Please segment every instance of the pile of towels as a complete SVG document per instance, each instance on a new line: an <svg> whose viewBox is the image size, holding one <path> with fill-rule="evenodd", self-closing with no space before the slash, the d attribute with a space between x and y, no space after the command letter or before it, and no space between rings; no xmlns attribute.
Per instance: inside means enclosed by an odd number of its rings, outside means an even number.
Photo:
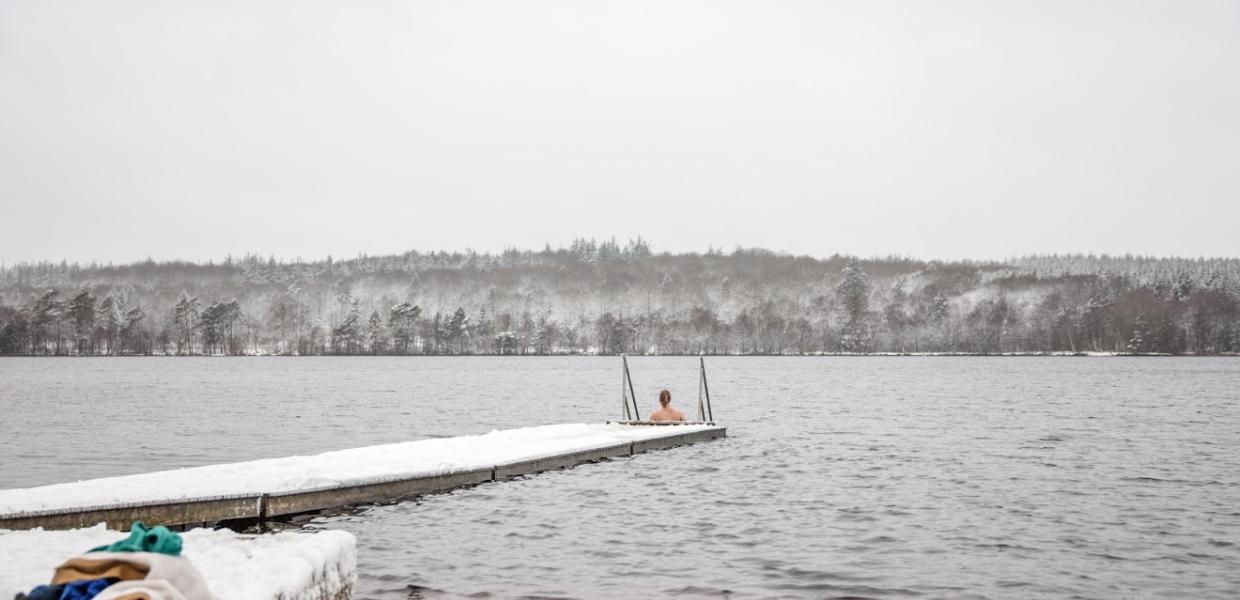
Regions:
<svg viewBox="0 0 1240 600"><path fill-rule="evenodd" d="M180 536L163 526L148 528L141 521L133 523L129 536L112 544L92 549L86 553L69 559L57 567L49 584L37 586L28 593L16 595L15 600L217 600L209 593L204 577L181 555L182 541Z"/></svg>

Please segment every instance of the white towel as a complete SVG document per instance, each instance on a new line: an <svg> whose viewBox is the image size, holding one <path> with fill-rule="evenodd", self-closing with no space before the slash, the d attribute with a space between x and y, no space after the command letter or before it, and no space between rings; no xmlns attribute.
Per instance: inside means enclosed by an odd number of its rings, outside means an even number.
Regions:
<svg viewBox="0 0 1240 600"><path fill-rule="evenodd" d="M118 582L108 587L94 597L94 600L113 600L131 597L136 594L140 594L148 600L189 600L184 596L173 585L166 580L160 579L145 579Z"/></svg>

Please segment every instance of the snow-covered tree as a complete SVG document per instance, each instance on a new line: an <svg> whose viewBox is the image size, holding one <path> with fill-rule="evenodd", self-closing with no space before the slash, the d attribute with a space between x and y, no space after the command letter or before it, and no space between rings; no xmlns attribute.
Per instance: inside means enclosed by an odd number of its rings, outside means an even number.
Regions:
<svg viewBox="0 0 1240 600"><path fill-rule="evenodd" d="M863 349L868 339L866 326L869 296L869 288L868 277L856 258L850 258L841 273L841 278L834 291L845 320L841 337L841 345L845 351L855 351Z"/></svg>

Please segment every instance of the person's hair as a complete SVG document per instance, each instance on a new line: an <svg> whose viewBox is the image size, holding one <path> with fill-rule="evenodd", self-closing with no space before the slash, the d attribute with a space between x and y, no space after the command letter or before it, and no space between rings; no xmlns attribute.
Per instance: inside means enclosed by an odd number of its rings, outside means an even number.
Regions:
<svg viewBox="0 0 1240 600"><path fill-rule="evenodd" d="M669 404L671 399L670 391L663 389L659 394L659 401L661 405L665 406Z"/></svg>

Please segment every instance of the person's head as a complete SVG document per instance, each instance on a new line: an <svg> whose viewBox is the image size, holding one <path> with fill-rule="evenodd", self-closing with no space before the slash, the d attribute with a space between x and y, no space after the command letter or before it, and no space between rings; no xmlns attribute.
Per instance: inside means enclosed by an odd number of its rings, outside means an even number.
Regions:
<svg viewBox="0 0 1240 600"><path fill-rule="evenodd" d="M671 395L669 391L665 389L659 393L659 401L662 407L667 407L670 403L671 399Z"/></svg>

